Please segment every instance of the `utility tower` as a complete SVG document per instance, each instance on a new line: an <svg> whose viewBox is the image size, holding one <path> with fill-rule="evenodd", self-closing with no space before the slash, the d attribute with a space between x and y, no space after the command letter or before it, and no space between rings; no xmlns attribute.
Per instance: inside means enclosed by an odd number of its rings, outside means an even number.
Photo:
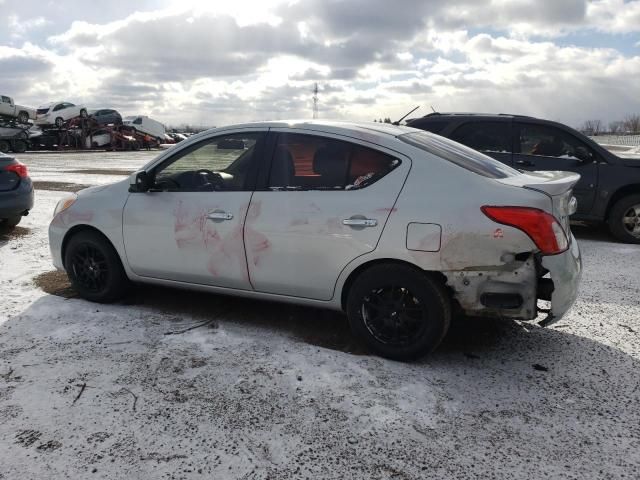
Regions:
<svg viewBox="0 0 640 480"><path fill-rule="evenodd" d="M312 96L313 102L313 119L317 119L318 115L318 85L317 81L314 85L313 92L313 98Z"/></svg>

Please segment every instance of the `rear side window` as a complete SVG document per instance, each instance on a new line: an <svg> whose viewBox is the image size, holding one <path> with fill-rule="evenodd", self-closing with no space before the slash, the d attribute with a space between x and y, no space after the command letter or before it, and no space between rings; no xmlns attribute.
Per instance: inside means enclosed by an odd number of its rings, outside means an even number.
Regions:
<svg viewBox="0 0 640 480"><path fill-rule="evenodd" d="M445 138L425 132L416 132L399 136L398 138L406 143L444 159L475 173L490 178L505 178L521 174L520 172L494 159L461 144Z"/></svg>
<svg viewBox="0 0 640 480"><path fill-rule="evenodd" d="M284 134L279 135L269 177L269 189L274 190L348 190L364 188L374 183L389 173L400 164L400 160L379 151L347 142L324 137L301 134Z"/></svg>
<svg viewBox="0 0 640 480"><path fill-rule="evenodd" d="M450 137L452 140L456 141L476 150L485 152L508 153L512 153L511 128L509 122L471 122L463 125L457 128Z"/></svg>

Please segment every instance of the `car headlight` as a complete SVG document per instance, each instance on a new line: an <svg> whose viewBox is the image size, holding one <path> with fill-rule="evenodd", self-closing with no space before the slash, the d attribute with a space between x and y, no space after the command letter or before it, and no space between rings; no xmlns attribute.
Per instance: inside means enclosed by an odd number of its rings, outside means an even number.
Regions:
<svg viewBox="0 0 640 480"><path fill-rule="evenodd" d="M77 199L77 194L73 193L73 194L63 197L57 204L55 208L53 216L56 216L63 211L69 208Z"/></svg>

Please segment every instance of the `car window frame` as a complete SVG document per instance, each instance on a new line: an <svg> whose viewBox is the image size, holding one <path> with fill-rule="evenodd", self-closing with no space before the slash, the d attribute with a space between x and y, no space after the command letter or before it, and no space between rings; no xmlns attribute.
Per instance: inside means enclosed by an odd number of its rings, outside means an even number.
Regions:
<svg viewBox="0 0 640 480"><path fill-rule="evenodd" d="M264 157L265 147L268 136L268 129L247 129L245 130L237 130L216 132L216 134L200 139L192 144L188 145L181 145L181 148L169 155L160 159L145 169L150 176L152 184L155 184L156 174L159 170L179 160L202 146L212 143L216 143L223 137L234 135L251 134L257 134L262 133L262 137L256 142L253 157L245 180L245 184L241 190L205 191L195 191L199 193L214 193L251 192L255 191L258 177L261 167L264 163ZM168 193L195 193L192 191L171 191ZM234 162L240 158L239 156Z"/></svg>
<svg viewBox="0 0 640 480"><path fill-rule="evenodd" d="M529 122L522 120L514 121L512 132L513 130L513 143L514 149L513 156L517 155L534 158L553 158L562 161L577 161L584 162L581 160L576 158L560 157L549 155L538 155L521 152L521 128L526 125L551 129L555 129L561 132L586 148L591 152L594 162L599 162L603 161L601 155L588 143L574 134L570 131L555 125L545 123Z"/></svg>
<svg viewBox="0 0 640 480"><path fill-rule="evenodd" d="M411 167L411 160L404 154L374 143L367 142L355 137L317 130L300 128L292 128L290 129L279 127L270 129L268 141L265 150L265 165L260 172L255 191L280 192L331 192L362 191L376 184L394 172L400 170L403 164L408 162L409 168ZM386 174L375 181L360 188L346 188L349 184L340 189L334 188L278 188L269 186L272 165L278 144L278 139L281 134L289 134L306 135L316 137L320 137L348 143L370 149L398 160L398 164Z"/></svg>

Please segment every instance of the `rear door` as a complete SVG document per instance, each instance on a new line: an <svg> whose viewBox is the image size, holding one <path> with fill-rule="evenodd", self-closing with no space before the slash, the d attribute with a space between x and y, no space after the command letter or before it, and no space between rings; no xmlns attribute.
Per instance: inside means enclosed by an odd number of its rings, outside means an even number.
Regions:
<svg viewBox="0 0 640 480"><path fill-rule="evenodd" d="M509 117L502 119L497 119L489 121L471 121L458 126L449 136L451 139L483 153L505 164L512 166L513 158L513 146L512 123Z"/></svg>
<svg viewBox="0 0 640 480"><path fill-rule="evenodd" d="M130 194L124 209L123 220L123 233L127 260L132 270L140 276L199 284L250 290L243 238L243 230L246 216L255 182L256 170L262 156L263 142L266 132L254 129L246 129L241 132L220 134L199 142L177 152L150 172L154 179L154 185L150 192ZM240 141L241 148L224 148L225 142L231 139Z"/></svg>
<svg viewBox="0 0 640 480"><path fill-rule="evenodd" d="M254 193L247 219L244 238L247 251L247 260L251 283L256 291L322 300L332 299L336 281L343 268L354 259L375 249L388 217L392 211L410 167L410 160L392 151L344 137L326 134L313 134L306 130L276 129L271 167L263 189Z"/></svg>
<svg viewBox="0 0 640 480"><path fill-rule="evenodd" d="M533 171L539 170L558 171L568 171L580 174L580 179L575 186L573 191L578 203L577 214L587 214L591 211L596 196L598 181L598 168L599 156L592 148L575 136L555 126L522 121L516 123L515 138L514 168Z"/></svg>

